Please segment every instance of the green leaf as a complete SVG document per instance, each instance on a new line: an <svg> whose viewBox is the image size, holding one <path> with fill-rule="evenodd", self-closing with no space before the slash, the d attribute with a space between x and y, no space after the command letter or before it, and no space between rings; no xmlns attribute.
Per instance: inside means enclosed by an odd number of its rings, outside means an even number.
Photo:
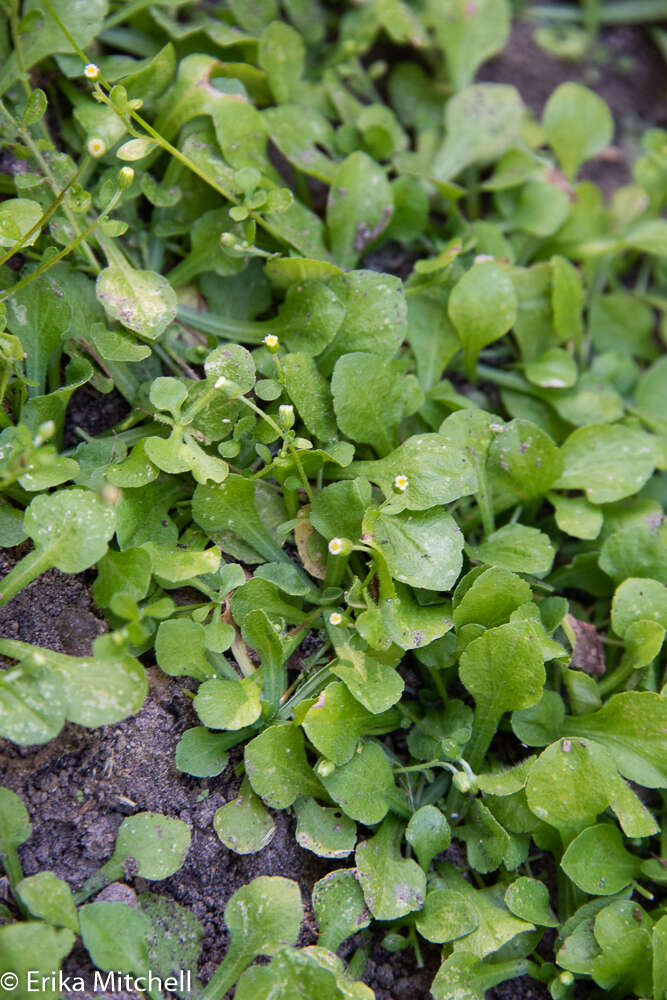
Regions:
<svg viewBox="0 0 667 1000"><path fill-rule="evenodd" d="M345 354L353 352L367 352L389 360L396 355L406 334L407 318L407 303L402 281L392 275L366 270L356 270L334 277L328 281L328 286L345 305L345 314L343 322L335 338L320 360L321 369L325 374L329 374L336 360Z"/></svg>
<svg viewBox="0 0 667 1000"><path fill-rule="evenodd" d="M549 492L548 499L554 507L556 523L560 530L573 537L586 540L592 540L598 537L603 524L603 511L598 507L593 505L584 497L571 497Z"/></svg>
<svg viewBox="0 0 667 1000"><path fill-rule="evenodd" d="M614 126L612 116L604 100L587 88L577 83L569 82L560 85L551 95L544 110L542 125L548 141L554 150L567 177L571 180L575 178L581 165L601 151L610 143L613 136Z"/></svg>
<svg viewBox="0 0 667 1000"><path fill-rule="evenodd" d="M123 820L117 834L113 855L101 870L111 882L122 877L126 871L150 880L160 880L171 876L183 866L190 847L191 837L189 828L183 821L152 812L141 812Z"/></svg>
<svg viewBox="0 0 667 1000"><path fill-rule="evenodd" d="M524 500L545 493L563 472L563 456L548 434L528 420L516 419L505 425L503 431L495 434L489 448L487 467L498 503L508 506L519 498Z"/></svg>
<svg viewBox="0 0 667 1000"><path fill-rule="evenodd" d="M309 432L324 442L332 440L337 435L337 429L332 398L328 382L319 371L313 358L308 353L291 353L282 360L286 391Z"/></svg>
<svg viewBox="0 0 667 1000"><path fill-rule="evenodd" d="M365 742L360 750L347 764L334 769L330 774L320 774L322 783L330 796L344 811L350 818L366 825L374 825L384 818L389 808L390 798L395 791L391 768L380 745L374 742Z"/></svg>
<svg viewBox="0 0 667 1000"><path fill-rule="evenodd" d="M120 322L123 326L150 341L156 340L176 317L178 303L176 294L167 279L153 271L133 269L121 254L114 254L113 264L101 271L96 280L96 291L98 298L111 318Z"/></svg>
<svg viewBox="0 0 667 1000"><path fill-rule="evenodd" d="M188 618L181 618L160 622L155 643L155 651L158 664L165 673L171 676L192 676L200 680L205 680L213 675L214 668L206 656L206 635L204 627Z"/></svg>
<svg viewBox="0 0 667 1000"><path fill-rule="evenodd" d="M359 845L355 853L359 881L367 904L374 917L379 920L394 920L422 907L426 892L426 880L424 872L415 861L401 858L399 847L403 827L395 817L388 817L384 821L375 836Z"/></svg>
<svg viewBox="0 0 667 1000"><path fill-rule="evenodd" d="M321 754L339 767L352 758L360 738L377 724L378 717L369 712L353 698L344 683L334 682L327 686L316 701L308 710L303 720L302 725L310 741Z"/></svg>
<svg viewBox="0 0 667 1000"><path fill-rule="evenodd" d="M64 958L69 954L75 941L75 934L70 929L57 929L38 921L21 921L0 926L0 978L4 983L3 974L12 973L18 977L18 988L5 991L14 1000L31 1000L35 995L34 988L28 989L28 973L33 971L40 986L44 976L45 984L39 991L39 996L45 1000L58 1000L62 993L58 987L58 974ZM54 972L56 986L50 986Z"/></svg>
<svg viewBox="0 0 667 1000"><path fill-rule="evenodd" d="M644 523L630 525L614 532L605 539L600 552L599 562L600 568L618 584L628 578L652 578L667 585L667 525L652 525Z"/></svg>
<svg viewBox="0 0 667 1000"><path fill-rule="evenodd" d="M42 215L42 210L39 204L33 200L22 198L11 198L3 201L0 205L0 247L11 249L20 243L24 246L33 246L40 234L41 225L36 225L40 222ZM34 226L34 231L28 236Z"/></svg>
<svg viewBox="0 0 667 1000"><path fill-rule="evenodd" d="M451 841L451 831L447 820L443 813L434 805L424 805L415 811L410 819L404 836L413 849L422 868L428 873L431 862L435 856L448 848Z"/></svg>
<svg viewBox="0 0 667 1000"><path fill-rule="evenodd" d="M354 849L356 841L356 824L338 809L321 806L312 798L298 798L294 805L297 822L295 836L298 844L320 857L331 858L342 858L348 856Z"/></svg>
<svg viewBox="0 0 667 1000"><path fill-rule="evenodd" d="M8 788L0 786L0 854L7 855L11 853L32 836L32 827L27 810L21 798Z"/></svg>
<svg viewBox="0 0 667 1000"><path fill-rule="evenodd" d="M209 988L216 988L216 995L220 995L235 983L239 975L257 955L271 955L283 945L295 945L303 914L300 891L296 882L280 877L260 876L236 891L226 905L224 915L230 938L229 946L224 960L209 983Z"/></svg>
<svg viewBox="0 0 667 1000"><path fill-rule="evenodd" d="M482 874L486 874L499 868L510 846L510 838L508 833L488 809L476 798L464 825L457 827L457 835L467 844L467 856L469 865Z"/></svg>
<svg viewBox="0 0 667 1000"><path fill-rule="evenodd" d="M438 590L451 590L460 573L462 564L463 537L452 515L440 508L412 513L406 511L396 514L368 512L364 522L364 533L371 535L373 547L382 555L392 576L399 581L417 587Z"/></svg>
<svg viewBox="0 0 667 1000"><path fill-rule="evenodd" d="M631 578L626 580L617 588L612 602L611 617L612 628L617 635L624 637L633 624L638 621L653 621L667 630L667 587L654 579Z"/></svg>
<svg viewBox="0 0 667 1000"><path fill-rule="evenodd" d="M78 934L79 923L76 909L70 888L67 883L49 871L42 871L24 879L15 887L21 900L33 916L45 921L53 926L68 928Z"/></svg>
<svg viewBox="0 0 667 1000"><path fill-rule="evenodd" d="M499 566L510 571L528 573L538 576L546 575L551 568L555 554L553 546L548 536L534 528L519 524L509 524L492 533L479 545L471 549L471 553L476 560L495 566Z"/></svg>
<svg viewBox="0 0 667 1000"><path fill-rule="evenodd" d="M196 777L211 777L216 776L222 772L228 761L226 738L224 734L209 732L205 727L199 726L185 730L176 747L175 760L177 768L183 772Z"/></svg>
<svg viewBox="0 0 667 1000"><path fill-rule="evenodd" d="M529 381L535 385L545 388L569 388L576 383L578 375L576 364L571 356L566 350L559 348L553 348L526 364L525 374Z"/></svg>
<svg viewBox="0 0 667 1000"><path fill-rule="evenodd" d="M623 843L623 836L616 826L606 823L602 823L587 828L570 843L561 861L561 866L567 875L580 889L592 895L613 895L630 885L640 872L641 860L627 851Z"/></svg>
<svg viewBox="0 0 667 1000"><path fill-rule="evenodd" d="M587 826L595 822L597 816L609 806L611 800L609 785L615 771L613 761L607 752L597 745L578 740L561 739L547 748L533 764L529 773L526 788L527 801L532 812L540 819L557 828L564 836L571 837Z"/></svg>
<svg viewBox="0 0 667 1000"><path fill-rule="evenodd" d="M501 625L486 632L468 644L460 658L459 675L462 683L475 699L475 718L471 742L466 752L467 759L473 769L478 768L485 754L499 720L506 711L529 707L539 700L545 680L543 658L527 623Z"/></svg>
<svg viewBox="0 0 667 1000"><path fill-rule="evenodd" d="M284 104L291 100L303 72L305 59L305 47L300 34L290 26L279 21L274 21L264 29L259 40L258 59L260 67L266 72L269 84L277 104Z"/></svg>
<svg viewBox="0 0 667 1000"><path fill-rule="evenodd" d="M469 574L464 577L455 591L453 601L453 620L457 629L466 624L474 622L492 628L509 620L511 613L523 604L531 600L532 593L529 584L514 573L499 567L484 568L480 567L480 571Z"/></svg>
<svg viewBox="0 0 667 1000"><path fill-rule="evenodd" d="M549 904L549 892L545 883L525 876L521 876L511 883L505 892L504 900L509 910L516 916L531 923L546 927L553 927L558 926L558 922L554 917Z"/></svg>
<svg viewBox="0 0 667 1000"><path fill-rule="evenodd" d="M339 427L344 434L355 441L370 444L380 456L386 455L395 447L398 424L406 417L417 411L423 402L423 394L415 377L404 374L398 362L390 362L373 354L362 352L355 352L341 356L335 366L331 383L334 409Z"/></svg>
<svg viewBox="0 0 667 1000"><path fill-rule="evenodd" d="M492 261L483 261L472 266L455 285L450 295L448 308L449 316L457 331L463 347L465 369L469 379L474 381L477 357L482 348L498 339L511 329L516 319L518 302L512 281L507 272L502 266Z"/></svg>
<svg viewBox="0 0 667 1000"><path fill-rule="evenodd" d="M251 854L262 850L273 838L276 828L271 816L264 808L261 801L253 792L247 777L242 783L238 796L216 811L213 822L216 833L223 844L228 848L238 854Z"/></svg>
<svg viewBox="0 0 667 1000"><path fill-rule="evenodd" d="M467 87L447 101L445 113L446 140L436 155L432 168L433 177L440 181L450 181L466 167L474 163L485 165L497 159L520 140L524 106L518 91L515 87L504 84L481 83Z"/></svg>
<svg viewBox="0 0 667 1000"><path fill-rule="evenodd" d="M138 548L131 548L121 552L109 550L98 563L97 568L98 574L92 589L96 602L102 607L108 607L115 594L127 594L137 602L147 596L151 577L151 561L147 552Z"/></svg>
<svg viewBox="0 0 667 1000"><path fill-rule="evenodd" d="M289 559L267 529L257 512L255 501L255 487L253 482L236 474L230 474L223 483L213 486L199 485L195 490L192 502L193 520L213 538L220 532L231 532L250 544L265 560L281 562Z"/></svg>
<svg viewBox="0 0 667 1000"><path fill-rule="evenodd" d="M353 268L368 245L375 241L387 226L393 212L393 199L392 190L383 168L362 151L356 151L349 156L337 167L332 179L328 197L326 217L334 259L341 267Z"/></svg>
<svg viewBox="0 0 667 1000"><path fill-rule="evenodd" d="M399 701L404 688L404 680L392 666L368 654L365 649L365 644L361 644L358 640L353 639L336 645L337 661L332 662L331 671L343 681L355 699L373 714L378 714L388 709Z"/></svg>
<svg viewBox="0 0 667 1000"><path fill-rule="evenodd" d="M427 15L435 30L439 45L445 53L449 75L456 90L461 90L472 82L479 66L489 58L503 49L508 38L511 21L511 11L507 0L483 0L471 7L465 0L430 0L427 9Z"/></svg>
<svg viewBox="0 0 667 1000"><path fill-rule="evenodd" d="M438 944L453 941L469 934L477 928L479 921L477 915L460 895L448 889L437 888L428 890L423 907L416 919L417 930L425 939Z"/></svg>
<svg viewBox="0 0 667 1000"><path fill-rule="evenodd" d="M191 549L187 550L182 548L170 549L162 547L151 541L143 543L142 548L149 554L154 575L160 580L172 584L184 583L191 580L200 575L215 573L220 565L221 557L220 551L216 545L201 551Z"/></svg>
<svg viewBox="0 0 667 1000"><path fill-rule="evenodd" d="M203 724L212 729L238 730L251 725L258 719L261 713L260 696L260 688L252 676L243 679L233 680L210 679L201 684L193 701L193 706Z"/></svg>
<svg viewBox="0 0 667 1000"><path fill-rule="evenodd" d="M85 905L79 910L79 915L82 940L92 960L97 967L106 971L112 970L142 976L148 972L148 956L147 939L151 929L150 919L138 909L134 909L122 902L110 901L101 901Z"/></svg>
<svg viewBox="0 0 667 1000"><path fill-rule="evenodd" d="M22 746L44 743L58 735L67 718L68 704L61 677L51 669L36 665L28 659L8 672L0 675L0 735Z"/></svg>
<svg viewBox="0 0 667 1000"><path fill-rule="evenodd" d="M551 264L553 274L551 294L554 328L560 342L571 341L580 356L583 352L583 319L584 291L579 271L570 261L563 257L557 255L552 258ZM567 382L572 376L572 365L563 360L563 365L559 369L556 377Z"/></svg>
<svg viewBox="0 0 667 1000"><path fill-rule="evenodd" d="M565 715L565 706L558 692L545 688L539 701L528 708L512 712L511 722L512 729L519 740L529 746L545 746L552 743L560 736Z"/></svg>
<svg viewBox="0 0 667 1000"><path fill-rule="evenodd" d="M352 462L344 474L350 477L363 477L378 485L387 498L394 497L391 509L425 510L436 505L448 503L475 492L478 487L477 475L472 462L462 449L452 444L441 434L413 435L383 459L369 462ZM407 477L407 487L397 495L396 476Z"/></svg>
<svg viewBox="0 0 667 1000"><path fill-rule="evenodd" d="M72 310L62 285L52 275L40 275L27 286L10 295L7 310L7 326L10 332L19 338L26 354L25 373L30 384L28 391L31 397L44 394L49 360L62 342L70 326Z"/></svg>
<svg viewBox="0 0 667 1000"><path fill-rule="evenodd" d="M640 620L632 623L625 632L624 638L626 651L621 662L621 668L631 664L633 669L640 669L649 665L660 653L665 636L665 629L658 622Z"/></svg>
<svg viewBox="0 0 667 1000"><path fill-rule="evenodd" d="M113 509L88 490L76 488L57 491L55 495L38 495L26 510L24 524L26 531L45 560L65 573L78 573L86 569L102 558L107 549L107 542L114 533L116 516Z"/></svg>
<svg viewBox="0 0 667 1000"><path fill-rule="evenodd" d="M604 747L612 756L620 772L628 779L649 788L667 788L667 762L664 733L667 728L667 704L660 694L647 691L625 691L613 695L596 713L567 718L563 728L564 734L575 739L593 740Z"/></svg>
<svg viewBox="0 0 667 1000"><path fill-rule="evenodd" d="M367 926L370 922L370 915L366 906L362 892L353 870L338 869L326 875L313 886L312 903L319 929L318 944L335 952L345 939Z"/></svg>
<svg viewBox="0 0 667 1000"><path fill-rule="evenodd" d="M293 804L300 795L312 795L321 798L321 786L306 758L304 737L301 729L292 725L272 725L246 745L244 753L246 772L254 791L272 808L283 809Z"/></svg>
<svg viewBox="0 0 667 1000"><path fill-rule="evenodd" d="M180 905L168 897L146 892L140 894L138 898L141 909L148 917L151 923L151 929L147 938L149 967L153 973L163 979L189 973L194 987L197 981L197 968L204 932L202 925L190 908Z"/></svg>

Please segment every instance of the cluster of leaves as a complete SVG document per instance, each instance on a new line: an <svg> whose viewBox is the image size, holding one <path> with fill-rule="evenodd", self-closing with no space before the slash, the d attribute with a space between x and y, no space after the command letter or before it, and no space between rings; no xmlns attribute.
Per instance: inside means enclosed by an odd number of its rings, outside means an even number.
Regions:
<svg viewBox="0 0 667 1000"><path fill-rule="evenodd" d="M35 992L34 981L45 983L38 993L47 1000L56 1000L61 991L52 978L79 937L96 969L132 977L132 982L150 984L152 979L175 985L177 996L195 996L215 1000L236 983L236 997L270 998L277 987L288 992L296 983L307 984L313 995L350 1000L371 1000L371 990L349 978L341 960L321 944L298 950L295 946L303 918L303 908L298 884L282 877L259 877L233 894L223 911L229 935L228 951L205 990L196 975L204 930L193 912L168 898L148 891L137 895L125 887L124 899L112 894L91 903L85 901L102 886L131 874L153 882L174 875L186 861L191 839L188 826L180 820L153 813L138 813L121 822L112 857L76 896L65 881L48 870L24 878L16 849L30 837L32 828L23 801L7 788L0 787L0 853L16 906L24 920L0 925L0 975L9 971L18 976L18 986L12 995L22 1000ZM151 984L145 992L153 1000L162 1000L162 991ZM248 968L258 955L271 956L270 964ZM1 905L0 916L12 917L8 907Z"/></svg>
<svg viewBox="0 0 667 1000"><path fill-rule="evenodd" d="M559 86L536 121L511 85L473 83L478 66L505 45L512 15L507 0L370 0L334 11L316 0L233 0L210 11L177 0L109 6L105 0L5 0L0 6L0 123L11 173L0 175L0 391L0 542L33 545L2 582L2 604L51 566L72 574L96 565L94 596L112 626L87 658L70 657L2 638L0 652L16 663L0 675L0 735L25 746L53 739L67 720L88 726L114 723L138 711L147 691L141 656L171 676L190 678L199 725L185 732L175 753L178 768L201 779L221 774L233 746L243 747L242 788L213 821L222 844L239 853L260 852L275 833L271 810L294 809L298 843L322 858L355 860L315 886L319 948L294 951L300 916L294 888L263 879L240 891L275 908L278 937L245 934L203 993L206 1000L222 996L257 953L276 953L272 963L243 973L236 996L269 996L276 985L313 976L312 996L366 996L328 952L374 919L390 948L420 948L420 938L444 946L432 992L436 1000L481 998L488 986L528 972L562 1000L582 977L617 997L665 995L667 918L655 894L665 875L666 713L661 649L667 624L667 542L663 522L666 452L665 390L667 134L648 130L632 178L608 203L579 170L611 142L614 121L602 99L578 84ZM130 412L116 428L63 451L64 423L71 394L83 385L124 396ZM4 927L0 958L17 969L33 932L73 942L72 909L67 931L30 923ZM152 916L135 910L132 944L146 940ZM465 844L465 865L441 859L453 837ZM548 854L559 871L551 896L539 875ZM22 912L43 916L23 893L18 872L10 874ZM558 928L553 954L536 950L547 929ZM129 876L115 855L101 879ZM84 940L99 967L100 959L88 916ZM3 852L11 869L17 840L5 832ZM194 603L177 603L169 593L185 587ZM353 958L355 976L363 971L364 948Z"/></svg>

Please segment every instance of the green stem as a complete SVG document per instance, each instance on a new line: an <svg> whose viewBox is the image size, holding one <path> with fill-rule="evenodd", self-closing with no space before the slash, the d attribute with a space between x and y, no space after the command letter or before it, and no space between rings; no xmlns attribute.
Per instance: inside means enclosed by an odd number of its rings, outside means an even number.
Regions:
<svg viewBox="0 0 667 1000"><path fill-rule="evenodd" d="M477 466L479 488L476 497L480 512L485 536L487 537L493 533L495 529L494 510L493 504L488 485L488 481L484 462L480 462Z"/></svg>
<svg viewBox="0 0 667 1000"><path fill-rule="evenodd" d="M223 339L234 340L243 340L249 343L261 344L267 333L275 332L271 327L270 322L261 322L237 320L230 318L217 316L184 306L178 306L178 318L185 324L203 332L208 333Z"/></svg>
<svg viewBox="0 0 667 1000"><path fill-rule="evenodd" d="M221 1000L242 974L251 961L243 953L234 957L228 955L218 967L216 971L200 996L200 1000Z"/></svg>
<svg viewBox="0 0 667 1000"><path fill-rule="evenodd" d="M631 662L624 666L619 666L608 674L598 682L598 692L603 699L613 692L624 685L631 676L635 673L635 669Z"/></svg>
<svg viewBox="0 0 667 1000"><path fill-rule="evenodd" d="M123 193L119 190L115 194L106 207L88 227L58 253L0 295L0 302L4 300L48 270L59 261L68 255L91 234L96 227L103 221L113 209ZM99 267L96 262L96 267L99 272Z"/></svg>
<svg viewBox="0 0 667 1000"><path fill-rule="evenodd" d="M51 568L52 564L48 550L35 549L23 557L0 582L0 607L4 606L17 594L26 587L42 573ZM15 640L0 639L0 653L17 658L21 658L29 651L33 651L35 647L28 644L19 643ZM17 656L8 650L7 645L13 643L18 647L26 648Z"/></svg>

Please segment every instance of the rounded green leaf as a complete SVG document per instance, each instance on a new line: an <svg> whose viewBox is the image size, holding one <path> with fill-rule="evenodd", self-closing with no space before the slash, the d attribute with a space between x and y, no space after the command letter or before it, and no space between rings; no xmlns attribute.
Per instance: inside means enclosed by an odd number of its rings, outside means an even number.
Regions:
<svg viewBox="0 0 667 1000"><path fill-rule="evenodd" d="M204 365L207 381L215 383L221 376L238 386L242 394L250 392L255 384L256 370L253 356L243 347L236 344L227 344L217 348L207 356Z"/></svg>
<svg viewBox="0 0 667 1000"><path fill-rule="evenodd" d="M189 827L182 821L156 813L144 812L124 819L119 829L113 854L102 870L110 880L121 877L126 872L151 880L160 880L171 876L182 867L190 847L191 837Z"/></svg>
<svg viewBox="0 0 667 1000"><path fill-rule="evenodd" d="M119 901L98 901L82 907L79 913L81 936L90 957L97 967L106 971L112 970L137 975L145 974L148 970L148 956L147 939L152 930L151 922L143 912Z"/></svg>
<svg viewBox="0 0 667 1000"><path fill-rule="evenodd" d="M66 573L78 573L86 569L102 558L107 549L107 543L114 533L116 518L114 509L108 506L92 492L81 488L70 488L53 494L37 496L26 510L24 522L25 529L37 548L48 554L52 565Z"/></svg>
<svg viewBox="0 0 667 1000"><path fill-rule="evenodd" d="M68 955L75 941L75 934L70 929L57 929L42 922L30 920L0 925L0 982L12 982L2 977L8 972L18 977L18 988L2 990L10 1000L30 1000L38 995L41 1000L59 1000L62 994L58 986L58 975L63 959ZM36 993L34 988L28 989L28 972L34 972L41 987L42 976L46 981L45 986ZM51 978L55 974L55 989L51 985Z"/></svg>
<svg viewBox="0 0 667 1000"><path fill-rule="evenodd" d="M213 729L237 730L253 724L261 715L260 689L252 678L232 680L214 678L201 683L193 702L193 706L203 724Z"/></svg>
<svg viewBox="0 0 667 1000"><path fill-rule="evenodd" d="M475 559L494 566L499 566L510 571L528 573L538 576L548 573L551 568L555 553L552 543L547 535L535 528L519 524L509 524L492 533L479 545L471 551Z"/></svg>
<svg viewBox="0 0 667 1000"><path fill-rule="evenodd" d="M243 780L238 797L216 811L213 822L216 833L223 844L237 854L251 854L262 850L271 840L275 833L275 824L259 798L254 794L247 779Z"/></svg>
<svg viewBox="0 0 667 1000"><path fill-rule="evenodd" d="M18 242L25 246L32 246L39 236L41 228L38 224L42 216L42 210L39 204L33 200L22 198L11 198L0 203L0 247L12 249ZM30 236L26 235L34 228L34 230Z"/></svg>
<svg viewBox="0 0 667 1000"><path fill-rule="evenodd" d="M575 361L567 351L561 348L553 348L526 364L525 373L529 381L535 385L545 388L555 388L562 389L571 387L576 383L578 373Z"/></svg>
<svg viewBox="0 0 667 1000"><path fill-rule="evenodd" d="M7 854L28 840L32 834L32 827L26 807L20 797L6 787L0 787L0 854Z"/></svg>
<svg viewBox="0 0 667 1000"><path fill-rule="evenodd" d="M605 101L587 88L574 82L562 83L553 93L545 106L542 124L547 138L555 152L568 178L573 180L582 164L605 148L613 138L614 126L612 115Z"/></svg>
<svg viewBox="0 0 667 1000"><path fill-rule="evenodd" d="M400 822L391 815L384 822L374 837L358 846L355 855L359 881L367 904L374 917L379 920L394 920L412 911L420 909L426 894L426 875L414 860L401 858L399 847L402 830Z"/></svg>
<svg viewBox="0 0 667 1000"><path fill-rule="evenodd" d="M32 663L23 663L6 672L0 672L0 736L22 746L45 743L57 736L64 724L67 714L67 702L60 677L53 671L47 668L36 668Z"/></svg>
<svg viewBox="0 0 667 1000"><path fill-rule="evenodd" d="M416 587L450 591L461 573L463 550L463 536L454 518L440 506L432 509L413 513L406 511L396 514L379 513L364 530L372 530L373 546L383 555L391 574L396 580Z"/></svg>
<svg viewBox="0 0 667 1000"><path fill-rule="evenodd" d="M420 934L429 941L440 944L461 938L475 930L479 922L479 918L462 897L448 889L436 888L427 893L423 908L416 918L416 926Z"/></svg>
<svg viewBox="0 0 667 1000"><path fill-rule="evenodd" d="M41 919L54 926L69 928L78 934L79 926L77 912L69 885L50 871L42 871L24 879L15 887L21 900L33 916Z"/></svg>
<svg viewBox="0 0 667 1000"><path fill-rule="evenodd" d="M226 750L226 738L224 734L211 732L203 726L198 726L185 731L176 747L175 762L179 770L196 777L211 777L219 775L227 764L228 756Z"/></svg>
<svg viewBox="0 0 667 1000"><path fill-rule="evenodd" d="M346 938L367 926L370 922L370 915L365 903L362 891L355 876L354 870L338 869L325 876L313 885L312 902L319 928L318 945L335 951Z"/></svg>
<svg viewBox="0 0 667 1000"><path fill-rule="evenodd" d="M543 660L529 626L525 623L512 623L488 630L468 644L460 659L459 673L461 681L476 700L476 715L498 719L507 711L531 706L539 700L545 680Z"/></svg>
<svg viewBox="0 0 667 1000"><path fill-rule="evenodd" d="M297 844L322 858L342 858L348 856L354 849L356 841L356 824L338 809L321 806L312 798L299 798L295 803L294 808L297 819L296 836Z"/></svg>
<svg viewBox="0 0 667 1000"><path fill-rule="evenodd" d="M363 252L385 229L393 213L393 199L392 190L383 168L363 151L356 151L346 158L338 167L332 179L327 205L327 221L334 261L343 267L353 267Z"/></svg>
<svg viewBox="0 0 667 1000"><path fill-rule="evenodd" d="M625 849L621 832L616 826L604 823L589 827L578 835L570 844L561 861L561 866L570 879L582 890L592 895L613 895L628 886L639 874L642 860Z"/></svg>
<svg viewBox="0 0 667 1000"><path fill-rule="evenodd" d="M246 745L244 755L246 771L254 791L270 806L277 809L287 808L301 795L321 795L321 787L306 758L304 737L300 728L292 725L272 725Z"/></svg>
<svg viewBox="0 0 667 1000"><path fill-rule="evenodd" d="M617 635L624 637L632 624L638 620L653 621L667 630L667 587L654 579L628 578L617 588L612 602L611 617L612 628Z"/></svg>
<svg viewBox="0 0 667 1000"><path fill-rule="evenodd" d="M516 319L518 302L513 283L505 268L492 261L483 261L473 265L452 289L448 309L450 318L457 330L463 347L464 363L468 378L474 381L477 356L482 348L500 338L512 328Z"/></svg>
<svg viewBox="0 0 667 1000"><path fill-rule="evenodd" d="M321 781L329 795L345 812L351 818L367 825L373 825L380 822L385 816L389 808L389 798L395 790L391 768L385 754L380 745L374 742L367 742L362 745L361 752L355 754L347 764L336 768L329 774L321 776Z"/></svg>
<svg viewBox="0 0 667 1000"><path fill-rule="evenodd" d="M600 747L581 740L562 739L548 747L531 767L526 787L527 802L531 810L538 818L564 832L576 832L596 819L609 805L611 800L609 785L615 774L613 759Z"/></svg>
<svg viewBox="0 0 667 1000"><path fill-rule="evenodd" d="M416 853L419 863L425 871L429 869L431 862L436 855L447 849L451 841L451 831L445 815L435 805L425 805L418 809L411 817L406 830L405 837Z"/></svg>
<svg viewBox="0 0 667 1000"><path fill-rule="evenodd" d="M505 893L504 900L509 910L519 918L538 925L550 927L557 926L558 922L554 917L549 905L549 893L546 884L533 878L521 876L509 885Z"/></svg>
<svg viewBox="0 0 667 1000"><path fill-rule="evenodd" d="M591 503L610 503L632 495L639 491L653 473L655 466L655 453L650 436L639 430L621 425L594 424L575 430L563 444L561 451L564 466L561 474L555 485L563 489L583 489Z"/></svg>
<svg viewBox="0 0 667 1000"><path fill-rule="evenodd" d="M97 297L110 317L144 338L152 341L157 339L176 316L178 305L176 293L167 280L161 275L149 270L136 270L119 254L114 256L114 263L99 274L96 283Z"/></svg>

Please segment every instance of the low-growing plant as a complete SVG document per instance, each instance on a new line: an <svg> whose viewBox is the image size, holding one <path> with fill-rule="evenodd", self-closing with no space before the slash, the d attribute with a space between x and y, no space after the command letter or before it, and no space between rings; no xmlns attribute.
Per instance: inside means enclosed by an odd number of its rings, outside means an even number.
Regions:
<svg viewBox="0 0 667 1000"><path fill-rule="evenodd" d="M615 122L601 97L577 83L558 86L538 121L511 85L473 82L480 64L503 49L512 23L508 0L392 0L340 5L271 0L212 9L170 4L6 0L1 6L0 128L11 172L0 175L0 477L0 539L6 547L30 541L2 583L4 604L49 568L72 574L96 567L93 594L111 628L82 659L0 638L0 653L16 662L0 675L0 734L22 745L45 743L69 721L89 726L118 722L139 710L147 691L142 660L184 681L200 724L184 731L176 750L176 767L197 778L216 778L238 746L240 789L212 821L222 844L239 853L258 853L275 835L274 810L293 809L300 846L339 865L313 887L319 945L296 949L302 911L297 886L283 878L261 877L238 891L226 905L229 953L201 994L204 1000L280 996L362 997L369 931L345 971L334 951L360 929L381 928L388 950L410 948L422 963L420 939L442 946L442 963L430 990L436 1000L477 998L502 981L529 974L562 1000L584 981L617 997L662 997L667 989L664 830L667 746L662 646L667 622L667 542L663 520L665 449L666 133L648 129L631 180L607 202L580 170L611 143ZM22 879L16 850L30 833L22 805L7 791L1 845L18 914L33 918L0 927L0 966L19 971L35 948L56 969L80 932L94 964L135 973L197 962L201 929L190 912L150 893L136 910L113 901L86 902L110 880L172 875L190 844L184 823L140 813L123 821L113 856L76 899L51 872ZM124 397L128 412L112 429L65 448L65 421L72 394L83 385ZM188 957L169 949L185 937Z"/></svg>

